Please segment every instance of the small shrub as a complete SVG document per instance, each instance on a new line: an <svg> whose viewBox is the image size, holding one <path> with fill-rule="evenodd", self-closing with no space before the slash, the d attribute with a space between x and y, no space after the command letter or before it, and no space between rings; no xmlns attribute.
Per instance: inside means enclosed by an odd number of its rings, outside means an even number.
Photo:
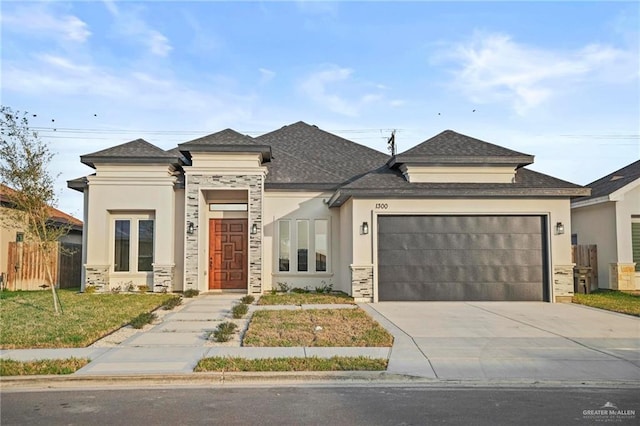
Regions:
<svg viewBox="0 0 640 426"><path fill-rule="evenodd" d="M224 322L219 324L215 331L214 329L213 335L214 339L218 342L226 342L230 340L233 334L237 328L237 324L230 322Z"/></svg>
<svg viewBox="0 0 640 426"><path fill-rule="evenodd" d="M255 301L255 297L252 295L246 295L240 299L241 301L241 303L248 304L246 305L251 304Z"/></svg>
<svg viewBox="0 0 640 426"><path fill-rule="evenodd" d="M292 293L296 293L300 294L309 293L309 290L302 288L297 287L292 289L291 290Z"/></svg>
<svg viewBox="0 0 640 426"><path fill-rule="evenodd" d="M126 287L126 291L129 292L133 292L135 287L134 286L132 282L129 282L127 286Z"/></svg>
<svg viewBox="0 0 640 426"><path fill-rule="evenodd" d="M92 294L96 292L96 287L92 285L90 285L85 287L85 293L90 294Z"/></svg>
<svg viewBox="0 0 640 426"><path fill-rule="evenodd" d="M111 288L111 293L115 294L119 294L121 292L121 288L122 287L119 286Z"/></svg>
<svg viewBox="0 0 640 426"><path fill-rule="evenodd" d="M277 290L275 289L271 289L270 292L271 295L275 295L277 294Z"/></svg>
<svg viewBox="0 0 640 426"><path fill-rule="evenodd" d="M233 305L232 311L231 309L233 318L237 319L241 318L248 313L248 305L243 303L241 303L234 306Z"/></svg>
<svg viewBox="0 0 640 426"><path fill-rule="evenodd" d="M183 297L187 298L191 298L199 295L199 290L195 289L188 289L183 292Z"/></svg>
<svg viewBox="0 0 640 426"><path fill-rule="evenodd" d="M165 310L171 310L180 305L182 300L179 296L176 296L169 299L161 306Z"/></svg>
<svg viewBox="0 0 640 426"><path fill-rule="evenodd" d="M149 291L149 286L147 285L138 285L137 288L139 292L144 294L145 293Z"/></svg>
<svg viewBox="0 0 640 426"><path fill-rule="evenodd" d="M150 323L157 318L157 317L156 313L146 312L139 315L133 319L130 323L131 326L136 329L140 329L145 325Z"/></svg>
<svg viewBox="0 0 640 426"><path fill-rule="evenodd" d="M326 293L328 294L332 292L333 288L333 284L329 284L331 285L324 285L320 287L315 287L315 292L319 294Z"/></svg>
<svg viewBox="0 0 640 426"><path fill-rule="evenodd" d="M283 293L287 293L292 288L285 282L278 282L277 285L278 287L278 291Z"/></svg>

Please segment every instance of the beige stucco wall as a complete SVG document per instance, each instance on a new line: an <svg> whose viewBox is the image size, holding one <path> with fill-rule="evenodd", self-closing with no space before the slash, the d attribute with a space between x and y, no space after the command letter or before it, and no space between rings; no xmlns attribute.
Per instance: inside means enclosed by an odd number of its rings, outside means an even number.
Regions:
<svg viewBox="0 0 640 426"><path fill-rule="evenodd" d="M617 262L616 224L615 217L615 202L605 202L603 203L572 209L572 222L571 233L577 234L578 245L597 245L598 271L598 286L601 288L609 288L610 263Z"/></svg>
<svg viewBox="0 0 640 426"><path fill-rule="evenodd" d="M615 204L617 245L617 249L618 257L617 261L623 263L633 263L631 233L631 217L640 215L640 186L636 186L635 188L618 196Z"/></svg>
<svg viewBox="0 0 640 426"><path fill-rule="evenodd" d="M114 287L132 282L134 286L145 284L153 287L153 273L149 272L138 273L113 271L114 233L114 214L122 215L147 213L152 215L155 221L154 244L154 264L167 265L175 265L176 199L174 188L175 179L167 165L96 165L96 175L88 177L89 194L87 219L89 226L87 230L86 266L109 266L109 286Z"/></svg>
<svg viewBox="0 0 640 426"><path fill-rule="evenodd" d="M340 268L338 271L338 278L341 285L346 288L345 292L351 293L350 285L351 286L352 279L350 267L353 263L353 229L355 226L353 219L353 200L351 198L340 207L340 230L339 235L335 238L339 239L340 249Z"/></svg>
<svg viewBox="0 0 640 426"><path fill-rule="evenodd" d="M3 217L0 220L0 273L7 273L8 269L8 243L14 241L16 237L17 228L12 226L4 221L8 216L8 210L4 207L0 207L0 215Z"/></svg>
<svg viewBox="0 0 640 426"><path fill-rule="evenodd" d="M174 229L174 262L175 266L174 273L174 280L173 289L179 291L183 291L184 271L184 251L186 234L185 223L185 189L175 189L175 206Z"/></svg>
<svg viewBox="0 0 640 426"><path fill-rule="evenodd" d="M569 230L571 226L570 207L568 199L476 199L472 200L458 199L410 200L385 199L362 199L353 201L353 228L351 234L353 241L353 264L360 265L374 265L377 261L377 252L375 248L377 244L377 215L402 214L527 214L544 215L548 217L548 240L550 256L549 274L550 280L550 286L549 293L552 301L559 295L555 292L553 284L555 278L552 272L557 268L565 267L572 264L571 259L571 242ZM555 235L553 228L557 222L562 222L567 230L563 235ZM366 236L361 234L359 225L365 221L369 223L369 232ZM374 267L374 301L377 301L377 268Z"/></svg>
<svg viewBox="0 0 640 426"><path fill-rule="evenodd" d="M264 193L264 255L263 259L264 271L264 292L277 287L277 282L285 283L291 287L308 288L312 290L317 286L329 285L333 284L334 290L340 290L350 293L350 281L344 281L342 277L345 267L348 271L348 264L344 263L341 253L341 240L349 235L341 235L340 209L329 209L325 202L329 199L331 193L295 192L274 192L270 191ZM278 272L278 240L277 235L278 229L277 222L281 219L291 219L291 241L296 242L295 219L308 219L311 231L313 219L329 219L328 268L328 272ZM293 243L291 253L292 258L296 255ZM313 240L308 248L313 251Z"/></svg>

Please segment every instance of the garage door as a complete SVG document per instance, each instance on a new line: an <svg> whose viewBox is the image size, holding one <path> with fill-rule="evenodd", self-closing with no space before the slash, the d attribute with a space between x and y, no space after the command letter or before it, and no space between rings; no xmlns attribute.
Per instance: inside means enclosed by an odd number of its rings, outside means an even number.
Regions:
<svg viewBox="0 0 640 426"><path fill-rule="evenodd" d="M378 216L378 297L380 301L418 300L457 301L537 301L548 300L546 274L546 222L543 216Z"/></svg>

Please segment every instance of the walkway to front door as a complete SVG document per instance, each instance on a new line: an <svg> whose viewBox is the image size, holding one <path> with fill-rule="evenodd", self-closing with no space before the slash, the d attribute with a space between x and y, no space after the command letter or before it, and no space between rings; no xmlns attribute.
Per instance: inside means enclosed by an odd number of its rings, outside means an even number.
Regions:
<svg viewBox="0 0 640 426"><path fill-rule="evenodd" d="M209 290L242 289L247 289L247 255L248 219L210 219L209 228Z"/></svg>

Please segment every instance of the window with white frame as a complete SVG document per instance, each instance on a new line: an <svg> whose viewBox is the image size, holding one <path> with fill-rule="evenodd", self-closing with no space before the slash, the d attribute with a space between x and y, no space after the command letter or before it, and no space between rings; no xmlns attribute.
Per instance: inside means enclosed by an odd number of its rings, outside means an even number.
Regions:
<svg viewBox="0 0 640 426"><path fill-rule="evenodd" d="M154 259L154 219L153 214L138 213L136 214L123 214L113 214L114 231L113 268L114 272L127 272L131 273L144 272L152 272Z"/></svg>
<svg viewBox="0 0 640 426"><path fill-rule="evenodd" d="M640 216L633 216L631 225L632 237L632 250L633 262L635 262L635 271L640 273Z"/></svg>
<svg viewBox="0 0 640 426"><path fill-rule="evenodd" d="M278 272L327 272L329 268L329 219L301 219L293 220L283 219L278 222Z"/></svg>

